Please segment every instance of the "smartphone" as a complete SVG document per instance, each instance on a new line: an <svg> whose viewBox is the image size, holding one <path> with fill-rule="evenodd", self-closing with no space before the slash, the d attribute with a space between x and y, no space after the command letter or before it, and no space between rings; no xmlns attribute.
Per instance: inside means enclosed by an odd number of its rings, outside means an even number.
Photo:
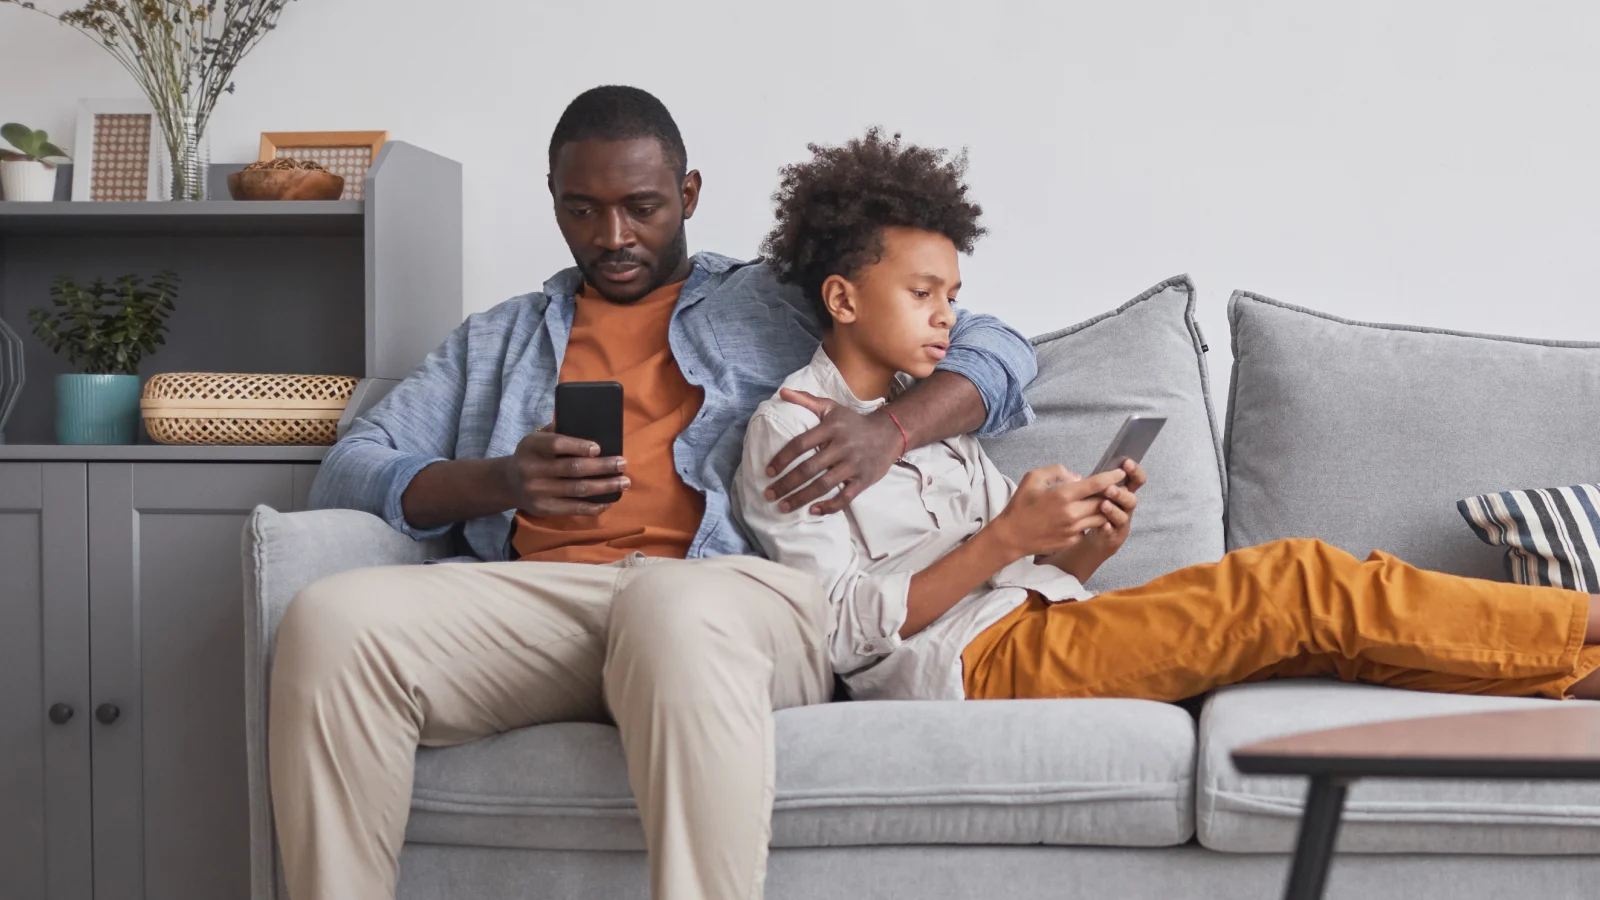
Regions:
<svg viewBox="0 0 1600 900"><path fill-rule="evenodd" d="M1165 424L1166 418L1161 416L1130 415L1125 420L1098 463L1090 474L1097 474L1118 468L1127 460L1140 462Z"/></svg>
<svg viewBox="0 0 1600 900"><path fill-rule="evenodd" d="M623 386L616 382L568 382L558 384L556 389L554 431L559 434L589 440L599 445L601 457L623 456ZM584 498L587 503L614 503L621 499L621 492Z"/></svg>

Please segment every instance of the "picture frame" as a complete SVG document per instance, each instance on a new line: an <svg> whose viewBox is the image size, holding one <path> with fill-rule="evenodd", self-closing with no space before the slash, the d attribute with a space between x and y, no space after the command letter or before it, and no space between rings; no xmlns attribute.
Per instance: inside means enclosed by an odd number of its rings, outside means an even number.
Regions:
<svg viewBox="0 0 1600 900"><path fill-rule="evenodd" d="M266 161L282 157L313 161L323 164L330 172L344 177L345 183L340 200L364 199L364 180L366 172L376 160L379 152L388 139L388 131L301 132L262 132L258 161Z"/></svg>
<svg viewBox="0 0 1600 900"><path fill-rule="evenodd" d="M71 195L72 201L146 201L162 198L161 173L164 150L161 130L156 121L153 107L142 99L80 99L78 106Z"/></svg>

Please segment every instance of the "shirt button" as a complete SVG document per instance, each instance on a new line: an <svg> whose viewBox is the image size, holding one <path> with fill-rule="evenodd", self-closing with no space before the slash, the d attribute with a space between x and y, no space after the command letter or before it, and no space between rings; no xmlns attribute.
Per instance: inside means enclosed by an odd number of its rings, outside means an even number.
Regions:
<svg viewBox="0 0 1600 900"><path fill-rule="evenodd" d="M931 476L930 476L925 479L925 485L930 487L933 483L933 480Z"/></svg>

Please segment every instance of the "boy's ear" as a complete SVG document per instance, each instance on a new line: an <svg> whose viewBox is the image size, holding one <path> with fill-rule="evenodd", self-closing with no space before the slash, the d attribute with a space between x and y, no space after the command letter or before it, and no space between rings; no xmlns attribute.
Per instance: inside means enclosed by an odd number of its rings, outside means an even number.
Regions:
<svg viewBox="0 0 1600 900"><path fill-rule="evenodd" d="M821 295L824 306L835 322L844 323L853 323L857 316L857 310L853 296L853 287L848 280L836 274L828 276L821 288Z"/></svg>

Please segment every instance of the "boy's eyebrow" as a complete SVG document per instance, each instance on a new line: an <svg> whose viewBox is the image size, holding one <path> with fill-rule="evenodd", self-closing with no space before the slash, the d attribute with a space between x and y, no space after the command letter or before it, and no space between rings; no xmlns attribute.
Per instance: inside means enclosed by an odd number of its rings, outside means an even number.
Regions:
<svg viewBox="0 0 1600 900"><path fill-rule="evenodd" d="M931 273L920 272L912 274L912 278L943 284L943 279L939 276ZM960 280L951 285L951 290L959 290L963 284Z"/></svg>

